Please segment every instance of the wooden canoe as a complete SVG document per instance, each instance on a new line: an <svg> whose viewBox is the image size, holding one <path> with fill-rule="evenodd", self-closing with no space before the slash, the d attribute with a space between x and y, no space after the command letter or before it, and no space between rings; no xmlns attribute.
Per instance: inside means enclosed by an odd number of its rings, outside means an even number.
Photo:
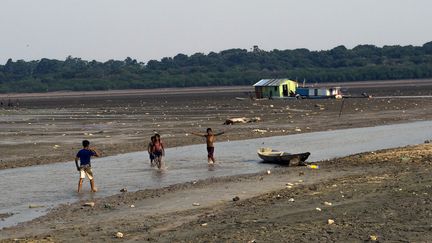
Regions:
<svg viewBox="0 0 432 243"><path fill-rule="evenodd" d="M272 163L288 165L305 165L305 162L310 155L310 153L309 152L294 154L289 153L281 151L270 149L272 148L260 148L257 152L258 156L265 162L268 163Z"/></svg>

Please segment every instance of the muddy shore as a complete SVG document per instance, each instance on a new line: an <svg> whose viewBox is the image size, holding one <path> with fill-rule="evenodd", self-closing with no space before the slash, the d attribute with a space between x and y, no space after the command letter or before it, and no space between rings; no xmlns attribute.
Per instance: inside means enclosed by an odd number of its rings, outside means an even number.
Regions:
<svg viewBox="0 0 432 243"><path fill-rule="evenodd" d="M167 147L172 147L202 143L199 137L189 136L192 131L203 132L208 127L227 133L219 141L235 140L347 128L372 126L412 121L432 119L432 98L419 98L401 99L395 98L347 99L343 101L331 99L327 100L264 100L260 101L248 99L251 87L235 87L230 89L207 89L161 90L139 91L127 93L120 92L98 92L96 96L85 94L22 95L14 95L12 100L16 103L14 107L0 107L0 132L2 139L0 143L0 169L19 167L67 161L72 161L83 139L89 139L105 156L145 150L150 136L156 132L160 133ZM407 81L404 87L400 81L390 85L372 86L368 83L353 83L351 88L345 89L347 94L357 95L367 93L373 96L432 95L432 81ZM226 119L239 117L254 118L258 117L261 121L245 124L223 125ZM235 98L247 98L241 100Z"/></svg>
<svg viewBox="0 0 432 243"><path fill-rule="evenodd" d="M277 168L269 174L265 173L243 176L212 179L176 185L161 189L124 193L95 201L95 207L84 207L84 201L58 207L47 215L27 223L1 230L2 242L75 242L79 241L94 242L119 240L129 242L135 241L164 242L299 242L356 242L373 241L374 237L381 242L392 241L427 242L432 236L432 226L429 221L432 214L432 176L430 172L432 163L432 145L425 144L395 149L364 153L320 163L319 169L312 169L305 167ZM123 233L123 239L115 239L116 232ZM240 200L234 201L235 196Z"/></svg>
<svg viewBox="0 0 432 243"><path fill-rule="evenodd" d="M0 242L100 242L104 241L151 242L359 242L375 241L386 242L428 242L432 237L432 201L429 197L432 193L432 144L364 153L319 163L319 170L302 167L278 167L267 173L209 179L170 186L166 188L129 192L94 200L94 207L83 206L86 201L63 205L52 210L46 215L29 222L0 230ZM155 132L160 132L168 147L202 143L201 138L189 136L191 131L203 131L207 126L227 134L217 141L270 136L407 122L432 119L432 98L388 99L345 99L343 106L340 100L264 100L236 99L236 97L247 98L245 91L236 90L231 92L194 92L157 95L153 93L90 97L32 97L19 99L19 106L11 108L0 108L1 118L0 123L2 138L0 148L2 169L72 160L83 139L88 139L106 155L144 150L149 136ZM348 90L353 94L369 93L375 96L402 95L432 95L432 82L416 86L356 87ZM228 126L222 123L231 117L260 117L262 121ZM115 238L116 232L121 232L124 238ZM0 220L11 215L2 213Z"/></svg>

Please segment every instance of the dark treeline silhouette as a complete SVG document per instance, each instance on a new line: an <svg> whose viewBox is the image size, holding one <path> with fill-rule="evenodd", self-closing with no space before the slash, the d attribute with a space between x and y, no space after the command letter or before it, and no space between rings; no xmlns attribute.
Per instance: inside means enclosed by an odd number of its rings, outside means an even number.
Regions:
<svg viewBox="0 0 432 243"><path fill-rule="evenodd" d="M0 65L0 92L40 92L62 90L96 90L174 87L240 85L250 85L262 78L290 78L295 80L313 82L328 82L374 80L409 79L432 78L432 41L420 46L385 46L381 48L373 45L360 45L350 49L340 46L324 51L311 51L305 49L262 51L256 47L251 51L243 49L233 49L222 51L218 53L212 52L208 54L197 53L190 56L179 54L174 57L163 58L159 61L151 60L146 63L139 62L129 57L122 61L114 60L103 62L83 60L79 58L69 57L63 61L44 58L38 61L8 60L5 65Z"/></svg>

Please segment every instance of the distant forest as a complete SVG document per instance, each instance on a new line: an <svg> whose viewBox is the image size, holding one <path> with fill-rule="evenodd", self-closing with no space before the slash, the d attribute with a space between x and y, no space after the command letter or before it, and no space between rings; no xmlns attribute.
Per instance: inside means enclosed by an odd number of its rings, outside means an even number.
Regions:
<svg viewBox="0 0 432 243"><path fill-rule="evenodd" d="M381 48L373 45L359 45L352 49L340 46L324 51L310 51L306 49L262 51L257 46L250 51L243 49L231 49L222 51L218 53L212 52L208 54L197 53L190 56L179 54L172 58L167 56L159 61L153 60L143 63L129 57L122 61L116 60L110 60L105 62L89 61L74 57L67 57L64 61L44 58L36 61L13 60L9 59L5 65L0 65L0 92L4 93L15 92L40 92L64 90L70 90L74 91L87 90L132 89L170 87L250 85L263 78L288 78L300 81L306 80L308 83L372 80L413 79L432 78L432 41L420 46L385 46Z"/></svg>

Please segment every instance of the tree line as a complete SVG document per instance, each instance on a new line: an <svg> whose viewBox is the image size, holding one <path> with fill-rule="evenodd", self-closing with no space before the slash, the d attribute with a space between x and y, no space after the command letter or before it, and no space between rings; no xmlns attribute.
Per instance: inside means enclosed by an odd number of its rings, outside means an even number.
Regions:
<svg viewBox="0 0 432 243"><path fill-rule="evenodd" d="M207 54L199 53L191 55L179 54L173 57L166 57L159 60L151 60L146 63L140 62L129 57L124 60L110 60L105 62L89 61L69 56L64 61L44 58L33 61L15 60L9 59L5 65L0 65L0 92L4 93L13 92L42 92L64 90L80 91L85 90L136 89L147 88L174 87L244 85L250 85L263 78L289 78L294 80L312 82L326 82L432 78L432 41L420 46L391 46L377 47L373 45L359 45L351 49L341 45L330 50L312 51L304 49L263 51L256 47L252 50L240 49L231 49L222 51L218 53L212 52Z"/></svg>

